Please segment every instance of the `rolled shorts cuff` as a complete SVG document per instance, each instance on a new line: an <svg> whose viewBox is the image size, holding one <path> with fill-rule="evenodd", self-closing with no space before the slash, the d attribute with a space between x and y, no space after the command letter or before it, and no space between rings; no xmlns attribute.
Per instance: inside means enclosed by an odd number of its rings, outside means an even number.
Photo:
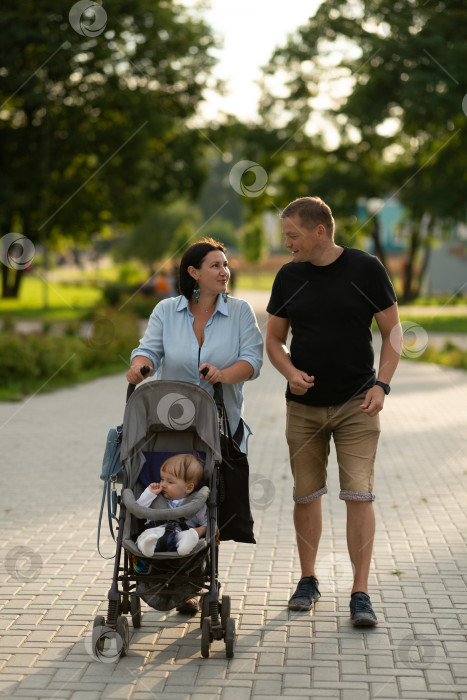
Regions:
<svg viewBox="0 0 467 700"><path fill-rule="evenodd" d="M328 492L327 486L326 486L307 496L303 497L297 497L294 490L293 498L294 502L300 504L304 504L309 503L315 500Z"/></svg>
<svg viewBox="0 0 467 700"><path fill-rule="evenodd" d="M375 494L371 492L355 492L347 490L341 490L339 496L340 500L359 501L375 501Z"/></svg>

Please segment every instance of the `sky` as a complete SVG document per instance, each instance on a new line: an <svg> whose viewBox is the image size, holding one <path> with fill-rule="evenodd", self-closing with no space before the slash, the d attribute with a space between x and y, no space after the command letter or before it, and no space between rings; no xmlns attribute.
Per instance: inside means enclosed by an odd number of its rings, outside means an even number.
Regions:
<svg viewBox="0 0 467 700"><path fill-rule="evenodd" d="M316 12L321 0L289 0L283 1L275 0L210 0L211 8L204 15L214 32L223 42L223 47L214 54L220 60L213 74L226 81L226 96L222 97L212 91L206 92L207 102L202 109L203 116L213 120L222 111L231 113L243 120L254 119L257 114L257 107L260 90L254 83L261 75L260 68L268 62L275 48L286 43L287 35L303 24Z"/></svg>

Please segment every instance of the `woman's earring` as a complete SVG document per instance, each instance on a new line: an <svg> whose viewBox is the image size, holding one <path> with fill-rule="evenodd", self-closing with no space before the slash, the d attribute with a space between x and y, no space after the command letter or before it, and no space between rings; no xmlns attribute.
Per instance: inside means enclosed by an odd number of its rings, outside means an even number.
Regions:
<svg viewBox="0 0 467 700"><path fill-rule="evenodd" d="M223 292L222 295L222 297L224 301L224 303L227 303L227 296L226 292Z"/></svg>
<svg viewBox="0 0 467 700"><path fill-rule="evenodd" d="M199 303L198 302L200 295L200 291L199 287L194 287L193 291L195 302L195 303Z"/></svg>

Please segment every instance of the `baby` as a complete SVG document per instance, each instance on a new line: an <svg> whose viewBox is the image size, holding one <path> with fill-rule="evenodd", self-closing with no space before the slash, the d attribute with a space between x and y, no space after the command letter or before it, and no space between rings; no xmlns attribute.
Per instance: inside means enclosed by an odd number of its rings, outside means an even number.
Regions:
<svg viewBox="0 0 467 700"><path fill-rule="evenodd" d="M187 497L201 481L204 473L202 465L193 454L178 454L167 459L161 466L159 483L151 483L136 501L140 505L149 507L157 495L161 494L165 497L170 508L174 508L183 504ZM166 551L176 551L182 556L189 554L198 542L199 538L205 535L207 530L207 509L205 503L202 508L193 516L186 520L189 529L183 531L178 523L174 531L168 535ZM137 539L137 546L145 556L150 556L157 551L162 551L160 540L166 529L167 522L156 527L146 528Z"/></svg>

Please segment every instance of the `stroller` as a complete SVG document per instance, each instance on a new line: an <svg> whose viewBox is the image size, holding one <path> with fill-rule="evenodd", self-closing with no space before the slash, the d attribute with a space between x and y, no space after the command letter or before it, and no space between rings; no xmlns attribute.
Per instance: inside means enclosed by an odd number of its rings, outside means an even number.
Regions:
<svg viewBox="0 0 467 700"><path fill-rule="evenodd" d="M171 610L190 598L200 595L201 627L201 656L208 658L212 640L224 640L227 659L233 657L236 634L235 621L230 615L230 595L220 595L221 585L218 579L217 498L221 458L220 433L223 405L221 384L215 386L215 400L203 389L188 382L159 380L143 384L134 392L134 385L129 385L123 424L123 434L120 457L123 468L121 493L118 497L118 532L112 584L109 590L107 620L100 614L94 620L92 639L93 656L103 658L106 640L116 647L115 655L124 656L129 649L129 627L126 615L130 613L134 629L141 626L141 599L156 610ZM148 484L160 480L160 466L167 457L179 453L193 453L204 462L204 485L189 496L183 505L173 509L145 508L135 502ZM173 521L179 523L195 514L206 501L208 516L207 533L187 556L180 556L177 551L159 551L146 558L137 547L136 540L146 519L163 522Z"/></svg>

